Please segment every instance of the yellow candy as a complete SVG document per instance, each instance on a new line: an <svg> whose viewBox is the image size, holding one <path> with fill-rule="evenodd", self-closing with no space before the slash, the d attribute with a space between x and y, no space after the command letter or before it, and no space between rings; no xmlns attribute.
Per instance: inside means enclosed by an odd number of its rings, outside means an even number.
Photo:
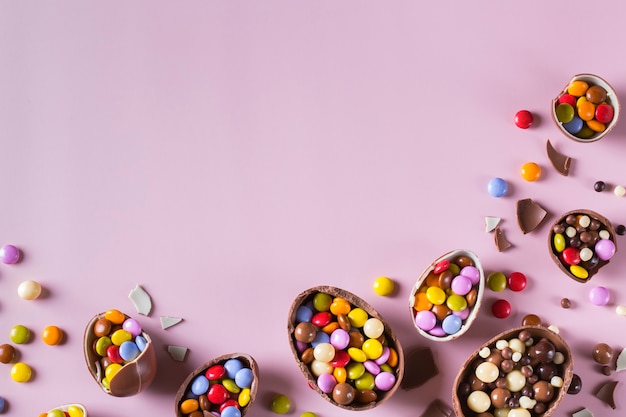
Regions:
<svg viewBox="0 0 626 417"><path fill-rule="evenodd" d="M122 312L118 310L113 309L105 312L104 317L105 318L115 324L121 324L125 321L125 316Z"/></svg>
<svg viewBox="0 0 626 417"><path fill-rule="evenodd" d="M394 372L393 368L386 363L381 365L380 366L381 372L385 372L394 373Z"/></svg>
<svg viewBox="0 0 626 417"><path fill-rule="evenodd" d="M122 368L122 364L113 363L106 367L105 372L105 377L110 381L117 373Z"/></svg>
<svg viewBox="0 0 626 417"><path fill-rule="evenodd" d="M375 293L379 295L384 296L390 295L393 291L395 286L393 281L389 278L384 276L376 279L373 286Z"/></svg>
<svg viewBox="0 0 626 417"><path fill-rule="evenodd" d="M251 397L251 392L250 388L243 388L239 394L237 400L240 407L244 407L248 405L250 403Z"/></svg>
<svg viewBox="0 0 626 417"><path fill-rule="evenodd" d="M346 367L347 374L348 378L354 380L360 378L365 372L365 368L363 364L362 363L354 362L350 362Z"/></svg>
<svg viewBox="0 0 626 417"><path fill-rule="evenodd" d="M68 407L67 411L69 415L69 417L84 417L84 413L82 409L81 408L77 406L72 405Z"/></svg>
<svg viewBox="0 0 626 417"><path fill-rule="evenodd" d="M446 303L447 307L451 309L453 311L458 311L456 312L463 311L466 307L467 309L467 302L466 298L457 294L451 294L446 301Z"/></svg>
<svg viewBox="0 0 626 417"><path fill-rule="evenodd" d="M343 314L347 315L350 311L351 307L350 303L346 300L342 298L336 297L330 306L330 312L335 315L338 316L339 314Z"/></svg>
<svg viewBox="0 0 626 417"><path fill-rule="evenodd" d="M566 245L565 241L565 237L560 233L556 233L554 236L553 240L553 244L556 251L560 253L564 250Z"/></svg>
<svg viewBox="0 0 626 417"><path fill-rule="evenodd" d="M348 354L353 361L361 363L367 361L367 356L364 351L358 348L354 347L350 347L349 349L348 347Z"/></svg>
<svg viewBox="0 0 626 417"><path fill-rule="evenodd" d="M361 308L353 308L347 315L351 325L356 328L362 328L369 317L367 312Z"/></svg>
<svg viewBox="0 0 626 417"><path fill-rule="evenodd" d="M426 294L428 301L435 305L440 305L444 303L446 299L446 294L444 290L439 287L432 286L427 289Z"/></svg>
<svg viewBox="0 0 626 417"><path fill-rule="evenodd" d="M236 384L234 380L230 379L222 379L222 384L226 390L232 393L236 394L240 392L241 388Z"/></svg>
<svg viewBox="0 0 626 417"><path fill-rule="evenodd" d="M56 409L49 411L46 415L46 417L65 417L65 416L64 412L60 409Z"/></svg>
<svg viewBox="0 0 626 417"><path fill-rule="evenodd" d="M571 265L570 268L570 272L576 277L582 279L587 279L589 275L587 270L584 268L578 265Z"/></svg>
<svg viewBox="0 0 626 417"><path fill-rule="evenodd" d="M11 376L14 381L19 383L28 382L32 375L32 371L30 367L26 364L21 362L17 362L19 363L14 364L11 370Z"/></svg>
<svg viewBox="0 0 626 417"><path fill-rule="evenodd" d="M111 342L115 345L120 347L123 342L132 340L132 335L129 331L122 329L117 329L111 336Z"/></svg>
<svg viewBox="0 0 626 417"><path fill-rule="evenodd" d="M368 359L374 360L378 358L382 355L383 351L383 346L381 342L376 339L368 339L363 343L362 350Z"/></svg>
<svg viewBox="0 0 626 417"><path fill-rule="evenodd" d="M346 381L347 379L347 372L345 368L341 367L336 367L338 368L334 368L332 375L334 376L337 382L338 383L342 383Z"/></svg>
<svg viewBox="0 0 626 417"><path fill-rule="evenodd" d="M568 93L574 96L579 97L584 95L589 87L588 83L584 81L580 80L577 80L570 83L567 89Z"/></svg>
<svg viewBox="0 0 626 417"><path fill-rule="evenodd" d="M194 399L186 399L180 404L179 409L182 414L186 415L191 413L199 409L199 404L198 400Z"/></svg>

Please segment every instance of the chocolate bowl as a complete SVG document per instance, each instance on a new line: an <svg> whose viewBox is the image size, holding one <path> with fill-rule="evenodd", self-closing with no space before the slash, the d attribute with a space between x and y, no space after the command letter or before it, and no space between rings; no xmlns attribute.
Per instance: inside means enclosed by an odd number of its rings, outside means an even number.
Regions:
<svg viewBox="0 0 626 417"><path fill-rule="evenodd" d="M600 269L608 263L617 250L615 230L610 221L605 217L591 210L579 209L566 212L552 224L548 237L548 244L550 256L556 265L568 276L578 282L584 283L589 281Z"/></svg>
<svg viewBox="0 0 626 417"><path fill-rule="evenodd" d="M94 379L105 393L117 397L126 397L136 395L149 386L156 376L157 368L156 352L151 339L147 333L141 331L140 335L145 344L134 359L121 362L119 370L109 378L106 374L106 369L112 364L108 356L103 357L95 350L101 336L96 335L95 328L101 333L102 323L106 321L105 316L112 311L116 311L118 316L122 315L125 321L131 319L129 316L116 310L109 311L95 315L86 326L84 337L84 355L88 369ZM106 333L122 329L122 323L115 324L107 323L111 326Z"/></svg>
<svg viewBox="0 0 626 417"><path fill-rule="evenodd" d="M559 335L548 328L538 325L534 326L523 326L502 332L481 346L465 361L455 379L452 394L453 407L457 417L478 417L500 415L496 410L505 409L520 409L518 414L533 417L548 417L553 413L568 391L573 378L573 359L569 347Z"/></svg>
<svg viewBox="0 0 626 417"><path fill-rule="evenodd" d="M367 410L379 406L389 399L400 387L404 372L404 355L399 341L388 324L373 307L357 296L345 290L330 286L317 286L304 291L295 298L289 310L287 328L290 348L298 366L311 387L325 400L340 408L356 411Z"/></svg>
<svg viewBox="0 0 626 417"><path fill-rule="evenodd" d="M484 293L485 283L484 272L478 256L470 250L461 249L449 252L434 260L422 273L414 285L409 297L409 313L414 326L422 336L431 340L441 342L453 340L461 336L470 328L480 309Z"/></svg>
<svg viewBox="0 0 626 417"><path fill-rule="evenodd" d="M209 361L198 367L186 377L177 392L175 400L175 416L180 417L207 416L219 411L223 407L234 406L238 408L241 416L245 415L251 407L257 395L259 376L258 365L252 356L244 353L232 353L220 356ZM237 394L229 394L235 390Z"/></svg>

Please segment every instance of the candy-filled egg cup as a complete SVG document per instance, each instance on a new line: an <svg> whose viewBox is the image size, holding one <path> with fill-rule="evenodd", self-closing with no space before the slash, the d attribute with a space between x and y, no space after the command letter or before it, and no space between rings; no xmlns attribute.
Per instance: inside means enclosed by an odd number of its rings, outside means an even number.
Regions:
<svg viewBox="0 0 626 417"><path fill-rule="evenodd" d="M609 83L597 75L589 74L579 74L574 76L557 96L553 99L551 112L553 121L559 130L567 137L575 141L585 143L598 141L610 132L617 123L620 115L620 104L617 93Z"/></svg>
<svg viewBox="0 0 626 417"><path fill-rule="evenodd" d="M287 328L290 347L298 366L311 387L325 400L340 408L357 411L372 409L386 402L400 387L404 372L404 357L402 347L390 326L372 306L357 296L345 290L330 286L317 286L304 291L295 298L289 310Z"/></svg>
<svg viewBox="0 0 626 417"><path fill-rule="evenodd" d="M67 417L65 416L74 417L88 417L87 411L84 405L77 403L72 404L67 404L56 407L46 412L40 414L39 417Z"/></svg>
<svg viewBox="0 0 626 417"><path fill-rule="evenodd" d="M198 367L186 377L176 394L175 403L175 417L192 417L198 415L214 415L242 417L249 411L256 397L259 384L259 373L258 366L253 357L245 353L233 353L220 356L209 361Z"/></svg>
<svg viewBox="0 0 626 417"><path fill-rule="evenodd" d="M150 336L142 328L138 321L118 310L112 309L94 316L86 327L84 337L84 355L87 366L93 378L104 392L110 395L118 397L126 397L138 394L150 385L156 376L157 368L156 352Z"/></svg>
<svg viewBox="0 0 626 417"><path fill-rule="evenodd" d="M551 258L561 271L574 280L583 283L587 282L605 266L615 254L617 250L616 239L616 234L613 226L607 218L594 211L585 209L580 209L566 212L553 223L548 236L548 245Z"/></svg>
<svg viewBox="0 0 626 417"><path fill-rule="evenodd" d="M459 337L467 331L476 317L480 308L485 288L485 280L483 268L477 255L469 250L454 250L443 255L431 263L422 273L414 285L409 297L409 311L411 319L415 327L421 335L428 339L440 342L453 340Z"/></svg>

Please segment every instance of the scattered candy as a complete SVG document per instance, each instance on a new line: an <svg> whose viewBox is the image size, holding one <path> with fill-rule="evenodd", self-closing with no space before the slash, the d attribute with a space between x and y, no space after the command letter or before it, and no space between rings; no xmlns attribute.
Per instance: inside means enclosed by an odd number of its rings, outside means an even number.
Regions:
<svg viewBox="0 0 626 417"><path fill-rule="evenodd" d="M621 316L626 316L626 305L618 305L616 308L616 314L620 315Z"/></svg>
<svg viewBox="0 0 626 417"><path fill-rule="evenodd" d="M23 383L29 381L32 375L32 371L30 367L26 364L21 362L17 362L19 363L14 364L11 370L11 375L12 379L16 382Z"/></svg>
<svg viewBox="0 0 626 417"><path fill-rule="evenodd" d="M606 188L606 183L603 181L596 181L594 184L594 190L597 192L601 192L605 190Z"/></svg>
<svg viewBox="0 0 626 417"><path fill-rule="evenodd" d="M27 300L32 300L36 299L41 295L42 289L41 285L36 281L32 280L28 280L22 282L18 287L17 292L20 298Z"/></svg>
<svg viewBox="0 0 626 417"><path fill-rule="evenodd" d="M64 335L62 330L58 326L51 325L44 328L42 332L42 340L48 345L57 345L61 343Z"/></svg>
<svg viewBox="0 0 626 417"><path fill-rule="evenodd" d="M515 118L515 122L516 126L522 129L526 129L530 127L532 124L534 120L533 114L530 111L526 110L521 110L516 113Z"/></svg>
<svg viewBox="0 0 626 417"><path fill-rule="evenodd" d="M495 292L499 292L504 290L507 285L507 278L505 274L501 272L491 272L487 277L487 285L489 289Z"/></svg>
<svg viewBox="0 0 626 417"><path fill-rule="evenodd" d="M164 330L173 326L179 323L183 320L182 318L165 316L161 316L160 319L161 326L163 330Z"/></svg>
<svg viewBox="0 0 626 417"><path fill-rule="evenodd" d="M521 324L523 326L534 326L541 325L542 321L540 317L535 314L528 314L523 317Z"/></svg>
<svg viewBox="0 0 626 417"><path fill-rule="evenodd" d="M489 217L485 217L485 230L486 232L490 232L494 230L499 224L501 220L501 218L497 217L493 217L487 216Z"/></svg>
<svg viewBox="0 0 626 417"><path fill-rule="evenodd" d="M521 175L523 179L529 182L533 182L538 180L541 176L541 167L537 163L533 162L527 162L522 165L521 170Z"/></svg>
<svg viewBox="0 0 626 417"><path fill-rule="evenodd" d="M20 259L21 254L18 248L13 245L7 244L0 248L0 259L3 263L8 264L13 264L17 263Z"/></svg>
<svg viewBox="0 0 626 417"><path fill-rule="evenodd" d="M571 300L568 298L562 298L561 301L561 307L565 309L569 309L571 306Z"/></svg>
<svg viewBox="0 0 626 417"><path fill-rule="evenodd" d="M592 303L597 306L603 306L608 304L610 297L610 293L605 287L601 286L596 286L590 290L589 298Z"/></svg>
<svg viewBox="0 0 626 417"><path fill-rule="evenodd" d="M549 159L553 166L560 174L564 176L568 176L570 168L572 161L571 157L562 154L557 151L553 146L549 140L547 140L546 147L547 154Z"/></svg>
<svg viewBox="0 0 626 417"><path fill-rule="evenodd" d="M394 281L389 278L385 276L383 276L376 279L373 285L373 288L376 294L382 296L387 296L393 293L395 286Z"/></svg>
<svg viewBox="0 0 626 417"><path fill-rule="evenodd" d="M0 413L2 413L4 411L6 403L5 399L2 397L0 397Z"/></svg>
<svg viewBox="0 0 626 417"><path fill-rule="evenodd" d="M527 279L525 275L520 272L512 272L507 278L507 285L512 291L519 292L525 289L527 284Z"/></svg>
<svg viewBox="0 0 626 417"><path fill-rule="evenodd" d="M614 352L612 347L605 343L599 343L594 346L592 353L592 356L595 362L602 365L606 365L612 361Z"/></svg>
<svg viewBox="0 0 626 417"><path fill-rule="evenodd" d="M626 195L626 187L625 187L621 185L618 185L614 187L614 194L619 197L624 197L622 196Z"/></svg>
<svg viewBox="0 0 626 417"><path fill-rule="evenodd" d="M317 417L317 414L316 414L312 412L304 412L299 416L302 417Z"/></svg>
<svg viewBox="0 0 626 417"><path fill-rule="evenodd" d="M626 234L626 226L622 224L621 224L617 226L616 226L615 230L617 234L621 236L625 234Z"/></svg>
<svg viewBox="0 0 626 417"><path fill-rule="evenodd" d="M511 304L507 300L501 299L497 299L492 305L492 312L495 317L502 319L509 317L511 313Z"/></svg>
<svg viewBox="0 0 626 417"><path fill-rule="evenodd" d="M14 347L12 345L8 344L1 344L0 347L0 363L7 364L13 361L16 355L16 351Z"/></svg>
<svg viewBox="0 0 626 417"><path fill-rule="evenodd" d="M10 338L13 343L18 344L22 344L27 343L30 339L30 330L26 326L22 325L15 325L11 330L10 334Z"/></svg>
<svg viewBox="0 0 626 417"><path fill-rule="evenodd" d="M280 414L285 414L289 412L291 408L291 401L286 395L282 394L277 394L272 398L270 406L271 410L275 413Z"/></svg>
<svg viewBox="0 0 626 417"><path fill-rule="evenodd" d="M496 177L490 180L487 187L488 193L492 196L497 198L506 195L508 189L508 185L504 179Z"/></svg>
<svg viewBox="0 0 626 417"><path fill-rule="evenodd" d="M149 295L142 287L137 284L130 292L128 296L131 301L134 305L138 313L147 316L149 315L152 308L152 304L151 299Z"/></svg>

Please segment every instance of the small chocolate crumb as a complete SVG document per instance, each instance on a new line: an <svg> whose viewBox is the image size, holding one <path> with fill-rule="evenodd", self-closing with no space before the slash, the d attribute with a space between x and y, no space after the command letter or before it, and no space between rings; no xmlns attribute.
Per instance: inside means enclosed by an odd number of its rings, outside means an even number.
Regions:
<svg viewBox="0 0 626 417"><path fill-rule="evenodd" d="M609 366L608 365L604 365L603 367L602 365L602 373L607 376L609 376L613 373L613 369Z"/></svg>
<svg viewBox="0 0 626 417"><path fill-rule="evenodd" d="M561 307L565 309L569 309L571 306L571 301L568 299L570 298L562 298L561 301Z"/></svg>
<svg viewBox="0 0 626 417"><path fill-rule="evenodd" d="M594 190L597 192L601 192L605 190L606 188L606 183L602 181L596 181L594 184Z"/></svg>
<svg viewBox="0 0 626 417"><path fill-rule="evenodd" d="M619 225L615 228L617 234L621 236L622 235L626 234L626 226L622 224Z"/></svg>

